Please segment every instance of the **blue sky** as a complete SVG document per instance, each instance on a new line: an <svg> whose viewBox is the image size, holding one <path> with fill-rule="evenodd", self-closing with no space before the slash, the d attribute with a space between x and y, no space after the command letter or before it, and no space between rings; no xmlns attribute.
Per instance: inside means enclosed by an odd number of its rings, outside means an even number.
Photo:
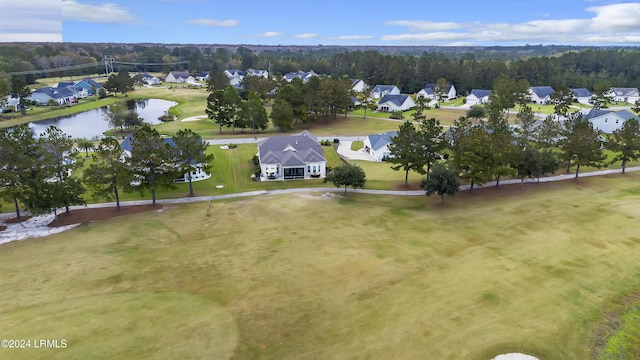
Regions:
<svg viewBox="0 0 640 360"><path fill-rule="evenodd" d="M18 41L62 41L69 42L192 43L291 45L511 45L538 44L603 45L640 45L640 3L631 1L591 0L505 0L401 1L378 0L362 1L335 0L309 1L275 0L267 1L145 0L63 0L58 4L56 0L22 0L23 4L14 0L0 0L0 11L5 14L4 8L26 8L20 14L0 23L0 41L9 41L12 36ZM60 19L61 25L54 25L56 16ZM59 10L51 8L59 5Z"/></svg>

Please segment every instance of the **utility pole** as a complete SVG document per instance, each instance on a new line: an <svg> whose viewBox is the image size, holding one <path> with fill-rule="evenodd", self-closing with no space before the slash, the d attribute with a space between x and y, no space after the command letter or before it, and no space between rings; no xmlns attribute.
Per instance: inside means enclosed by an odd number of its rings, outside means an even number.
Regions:
<svg viewBox="0 0 640 360"><path fill-rule="evenodd" d="M105 75L107 78L111 72L112 74L113 70L113 62L116 60L110 55L103 55L103 57L102 61L104 62L105 68Z"/></svg>

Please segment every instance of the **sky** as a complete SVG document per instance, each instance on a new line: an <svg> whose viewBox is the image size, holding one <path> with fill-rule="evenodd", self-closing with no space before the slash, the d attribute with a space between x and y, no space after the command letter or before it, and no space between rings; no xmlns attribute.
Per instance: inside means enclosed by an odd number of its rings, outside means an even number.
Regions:
<svg viewBox="0 0 640 360"><path fill-rule="evenodd" d="M257 1L156 0L0 0L0 41L54 41L77 42L224 44L289 45L434 45L478 46L539 44L584 45L625 45L640 46L640 2L607 0L491 0L415 1L285 0Z"/></svg>

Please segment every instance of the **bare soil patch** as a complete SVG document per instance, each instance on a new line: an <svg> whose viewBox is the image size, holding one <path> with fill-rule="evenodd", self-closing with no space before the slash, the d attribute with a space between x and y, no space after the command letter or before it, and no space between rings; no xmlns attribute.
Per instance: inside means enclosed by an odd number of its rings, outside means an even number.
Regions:
<svg viewBox="0 0 640 360"><path fill-rule="evenodd" d="M93 221L97 221L120 216L130 215L153 210L158 210L163 208L162 204L151 204L147 205L123 206L118 211L116 207L90 208L71 210L70 213L63 213L58 215L58 221L53 221L47 225L50 227L57 227L75 224L85 224Z"/></svg>
<svg viewBox="0 0 640 360"><path fill-rule="evenodd" d="M21 216L18 220L18 218L5 219L4 223L9 224L13 224L22 222L27 220L31 218L31 216Z"/></svg>

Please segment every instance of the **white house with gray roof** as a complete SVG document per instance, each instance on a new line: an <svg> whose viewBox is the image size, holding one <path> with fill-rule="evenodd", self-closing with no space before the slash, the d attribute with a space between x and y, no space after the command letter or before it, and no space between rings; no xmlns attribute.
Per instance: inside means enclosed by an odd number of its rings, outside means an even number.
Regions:
<svg viewBox="0 0 640 360"><path fill-rule="evenodd" d="M285 136L277 136L264 139L258 142L258 158L260 165L261 172L260 177L261 181L276 180L285 180L322 178L326 177L326 159L323 154L323 150L317 139L306 130L297 135Z"/></svg>
<svg viewBox="0 0 640 360"><path fill-rule="evenodd" d="M433 83L427 83L416 95L416 97L423 97L432 101L437 101L436 93L437 85ZM446 93L446 101L449 101L457 97L457 91L454 85L450 84L448 89Z"/></svg>
<svg viewBox="0 0 640 360"><path fill-rule="evenodd" d="M378 111L386 111L390 112L395 111L405 111L410 109L416 106L416 104L412 97L407 95L385 95L378 103Z"/></svg>
<svg viewBox="0 0 640 360"><path fill-rule="evenodd" d="M187 73L188 72L172 71L166 76L165 81L165 82L172 83L195 83L195 78Z"/></svg>
<svg viewBox="0 0 640 360"><path fill-rule="evenodd" d="M370 157L375 161L379 162L390 156L389 147L392 138L397 136L397 131L391 131L387 132L374 135L368 135L364 140L364 147L365 151L369 153Z"/></svg>
<svg viewBox="0 0 640 360"><path fill-rule="evenodd" d="M608 95L612 97L613 101L617 102L634 103L640 99L640 92L638 88L623 88L613 87Z"/></svg>
<svg viewBox="0 0 640 360"><path fill-rule="evenodd" d="M634 115L634 114L627 110L614 111L606 109L591 109L588 114L584 115L584 118L589 120L593 124L594 128L603 132L603 133L610 134L614 132L615 130L620 129L626 120L633 118L640 121L640 117Z"/></svg>
<svg viewBox="0 0 640 360"><path fill-rule="evenodd" d="M489 102L489 98L491 93L491 90L481 89L471 89L470 94L466 97L466 101L465 104L471 106L471 105L484 104Z"/></svg>
<svg viewBox="0 0 640 360"><path fill-rule="evenodd" d="M573 93L573 101L576 102L589 105L591 100L593 96L593 95L588 89L582 88L574 88L569 90Z"/></svg>
<svg viewBox="0 0 640 360"><path fill-rule="evenodd" d="M397 86L393 85L377 85L372 89L371 93L371 97L374 98L378 99L382 98L386 95L400 95L400 90Z"/></svg>
<svg viewBox="0 0 640 360"><path fill-rule="evenodd" d="M530 87L529 92L530 102L537 104L548 104L551 99L551 95L556 91L550 86L533 86L535 87Z"/></svg>

